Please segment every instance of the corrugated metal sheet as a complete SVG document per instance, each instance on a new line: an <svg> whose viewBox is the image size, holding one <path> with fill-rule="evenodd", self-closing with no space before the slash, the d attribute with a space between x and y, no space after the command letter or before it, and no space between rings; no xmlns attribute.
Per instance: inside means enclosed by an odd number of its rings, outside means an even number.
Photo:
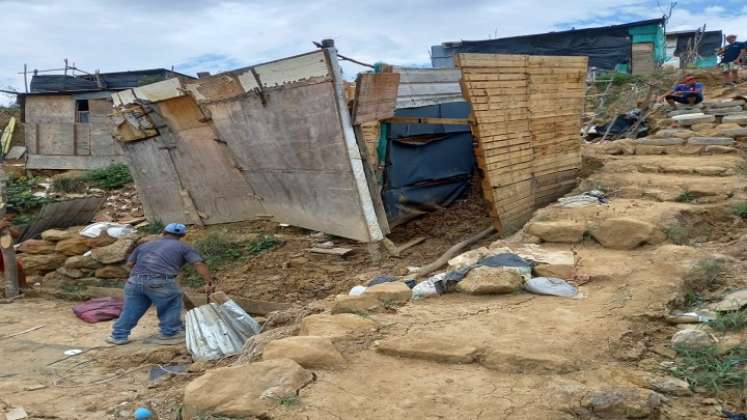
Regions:
<svg viewBox="0 0 747 420"><path fill-rule="evenodd" d="M98 209L107 197L88 197L46 204L42 208L40 212L18 241L19 243L27 239L33 238L42 233L43 231L54 228L66 228L88 224L94 217Z"/></svg>
<svg viewBox="0 0 747 420"><path fill-rule="evenodd" d="M459 82L462 73L457 69L439 69L395 67L394 71L400 74L400 81L396 105L397 109L419 107L454 102L463 102L464 100Z"/></svg>
<svg viewBox="0 0 747 420"><path fill-rule="evenodd" d="M257 334L261 331L260 325L238 305L234 301L230 300L220 305L213 303L192 309L186 315L186 346L195 361L206 361L219 359L240 353L246 340L250 337Z"/></svg>
<svg viewBox="0 0 747 420"><path fill-rule="evenodd" d="M139 86L178 76L192 78L192 77L165 69L149 69L145 70L105 73L100 73L99 75L104 85L104 89L99 87L95 76L91 75L82 75L73 77L68 75L34 75L31 80L30 85L30 93L58 92L85 91L94 91L108 89L120 90Z"/></svg>

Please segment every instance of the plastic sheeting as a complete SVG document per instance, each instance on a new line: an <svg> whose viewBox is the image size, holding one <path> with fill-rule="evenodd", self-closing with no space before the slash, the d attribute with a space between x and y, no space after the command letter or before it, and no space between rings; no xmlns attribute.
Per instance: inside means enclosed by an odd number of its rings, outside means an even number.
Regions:
<svg viewBox="0 0 747 420"><path fill-rule="evenodd" d="M448 205L469 190L475 165L472 137L469 126L430 125L424 124L392 124L390 128L387 148L382 197L389 222L393 226L402 223L416 216ZM465 103L450 103L416 108L398 109L395 116L466 118L469 113L469 105Z"/></svg>

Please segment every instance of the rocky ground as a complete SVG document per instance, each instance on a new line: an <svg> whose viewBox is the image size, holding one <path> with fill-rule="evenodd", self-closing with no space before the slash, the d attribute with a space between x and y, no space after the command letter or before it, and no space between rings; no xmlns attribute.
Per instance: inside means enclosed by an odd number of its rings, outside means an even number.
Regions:
<svg viewBox="0 0 747 420"><path fill-rule="evenodd" d="M730 364L723 359L740 353L746 335L740 330L747 322L725 325L700 323L678 311L696 311L716 317L718 304L728 292L747 286L743 262L747 224L737 211L747 200L744 168L742 122L724 122L721 114L703 126L669 121L677 127L642 140L584 146L584 157L589 169L577 192L600 188L611 200L575 208L554 204L538 212L523 230L510 238L486 243L449 263L454 270L485 256L510 251L538 261L534 274L560 276L579 287L575 299L521 292L522 277L500 268L473 269L453 293L412 301L410 289L399 282L375 286L358 297L340 296L311 301L312 293L296 295L286 302L308 303L285 312L285 321L269 322L264 333L251 341L242 356L207 364L194 362L183 374L153 382L147 380L148 369L168 362L189 362L182 348L151 347L140 341L118 349L100 345L108 324L84 325L69 314L71 304L32 299L1 305L0 348L12 369L0 374L0 401L8 407L22 406L35 418L93 419L126 418L135 406L149 404L164 418L185 418L370 419L391 418L438 419L721 419L724 410L747 412L739 384L745 361ZM323 266L303 251L309 238L285 241L298 254L296 262L262 260L245 275L275 273L282 284L285 269ZM407 261L383 264L379 270L353 271L354 259L336 275L346 283L324 290L329 295L381 273L405 274ZM713 348L720 372L718 388L681 366L698 352ZM81 355L52 364L71 348L94 348ZM139 338L154 331L153 313L137 333ZM45 327L14 337L4 337L40 325ZM725 301L740 307L737 296Z"/></svg>

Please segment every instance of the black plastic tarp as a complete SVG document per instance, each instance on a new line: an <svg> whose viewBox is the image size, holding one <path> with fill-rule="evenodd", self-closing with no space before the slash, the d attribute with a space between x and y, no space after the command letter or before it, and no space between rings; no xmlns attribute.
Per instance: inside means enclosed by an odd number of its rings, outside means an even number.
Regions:
<svg viewBox="0 0 747 420"><path fill-rule="evenodd" d="M455 200L469 190L475 165L472 136L468 126L458 126L411 124L392 124L388 139L382 197L389 222L393 227L426 212L450 205ZM466 118L469 113L469 105L465 103L452 103L416 108L400 109L395 112L396 116L436 117L451 118Z"/></svg>
<svg viewBox="0 0 747 420"><path fill-rule="evenodd" d="M444 50L451 56L460 53L480 53L567 56L589 56L589 67L596 67L600 69L613 70L619 64L629 64L631 53L631 38L628 31L632 27L663 23L660 19L620 25L582 29L488 40L474 41L465 41L443 44Z"/></svg>

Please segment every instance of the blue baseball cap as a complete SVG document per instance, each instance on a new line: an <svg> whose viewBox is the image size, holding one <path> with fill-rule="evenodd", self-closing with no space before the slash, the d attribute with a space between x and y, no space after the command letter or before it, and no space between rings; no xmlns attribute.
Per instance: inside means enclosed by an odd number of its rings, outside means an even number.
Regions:
<svg viewBox="0 0 747 420"><path fill-rule="evenodd" d="M163 233L164 232L172 234L179 236L184 236L187 232L187 227L183 224L174 223L170 223L163 229Z"/></svg>

